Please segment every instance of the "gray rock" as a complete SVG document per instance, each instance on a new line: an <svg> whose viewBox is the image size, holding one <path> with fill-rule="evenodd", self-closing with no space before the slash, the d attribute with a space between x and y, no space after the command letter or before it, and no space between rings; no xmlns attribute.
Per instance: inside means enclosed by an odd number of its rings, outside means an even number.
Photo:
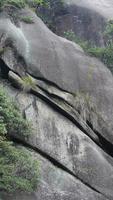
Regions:
<svg viewBox="0 0 113 200"><path fill-rule="evenodd" d="M103 47L105 44L105 38L103 34L107 21L113 18L113 4L112 0L104 0L100 1L96 0L92 2L93 1L87 0L80 0L82 1L76 0L63 0L64 3L66 11L65 13L58 16L56 16L55 22L56 30L57 34L62 35L64 34L64 31L68 31L72 30L78 37L89 42L94 46L99 46Z"/></svg>
<svg viewBox="0 0 113 200"><path fill-rule="evenodd" d="M81 120L78 112L78 119L76 124L65 114L68 110L71 117L70 108L70 104L72 103L71 108L75 109L72 102L74 100L73 93L80 91L90 95L94 98L99 112L106 118L106 122L112 122L113 118L113 78L111 72L100 62L97 59L87 56L79 46L63 38L59 37L52 33L32 11L27 9L19 11L19 15L28 16L30 15L33 18L34 24L26 24L18 19L16 24L7 14L7 10L0 14L0 46L6 49L1 57L4 62L4 64L0 67L5 69L5 64L6 64L9 70L9 76L10 80L20 84L21 82L21 77L29 74L35 79L37 87L34 89L30 88L30 92L34 94L29 94L24 91L17 90L10 86L1 82L7 89L10 95L15 99L19 106L24 117L31 121L33 125L33 130L29 140L23 141L23 139L18 136L12 135L13 139L19 140L24 145L38 152L37 156L41 163L41 181L39 186L37 192L29 196L25 194L18 194L13 197L5 197L5 200L10 199L24 200L28 199L35 200L47 199L62 200L78 200L82 199L87 200L94 199L98 199L102 200L113 199L113 160L112 156L113 134L112 128L107 131L100 125L97 129L99 134ZM81 130L81 124L83 124L84 129ZM65 112L61 112L63 107ZM106 124L104 128L108 128Z"/></svg>
<svg viewBox="0 0 113 200"><path fill-rule="evenodd" d="M113 171L113 161L111 157L107 154L100 148L87 136L70 121L66 118L57 112L46 103L39 99L35 97L35 98L31 95L19 92L18 95L15 91L15 96L13 92L12 95L13 97L19 105L24 116L31 122L33 126L33 130L32 134L29 139L29 141L25 141L28 146L30 145L30 148L34 149L46 157L46 159L51 160L52 158L52 163L64 170L68 174L72 174L75 179L79 179L85 185L87 185L94 190L96 190L101 193L107 198L112 199L113 195L112 189L113 185L113 179L112 175ZM18 136L13 135L13 137L18 139L23 143L24 141ZM8 86L9 95L11 93L10 91Z"/></svg>
<svg viewBox="0 0 113 200"><path fill-rule="evenodd" d="M83 184L77 179L70 175L64 171L58 168L42 157L38 154L31 153L39 160L40 164L40 177L38 181L38 183L37 190L32 194L26 194L22 193L18 194L14 194L10 196L9 195L5 196L4 194L3 199L4 200L49 200L94 200L107 200L107 198L100 194L92 190L85 185Z"/></svg>
<svg viewBox="0 0 113 200"><path fill-rule="evenodd" d="M95 104L97 104L98 110L106 119L107 123L112 124L113 102L113 79L112 75L108 69L100 62L97 59L87 56L79 46L63 38L57 36L51 32L35 14L28 10L23 10L19 15L28 15L32 16L34 23L29 25L19 21L20 25L18 28L14 23L11 22L10 18L5 17L0 19L0 26L1 44L2 46L6 45L5 51L2 58L9 68L21 76L25 75L26 72L30 74L36 78L43 79L47 82L47 80L51 82L52 85L56 84L62 90L66 90L71 93L75 93L77 91L88 93L95 98ZM113 143L113 137L111 127L109 131L102 131L104 136L108 141Z"/></svg>

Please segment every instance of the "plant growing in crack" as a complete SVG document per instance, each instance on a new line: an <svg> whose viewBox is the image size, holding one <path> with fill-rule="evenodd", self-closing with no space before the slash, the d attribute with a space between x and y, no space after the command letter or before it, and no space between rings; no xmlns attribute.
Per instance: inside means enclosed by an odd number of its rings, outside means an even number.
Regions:
<svg viewBox="0 0 113 200"><path fill-rule="evenodd" d="M97 125L99 114L97 110L97 109L94 98L92 97L87 93L86 94L82 92L76 92L78 93L74 94L74 106L75 108L83 119L84 119L85 122L89 122L93 127L94 128L98 127L97 126Z"/></svg>
<svg viewBox="0 0 113 200"><path fill-rule="evenodd" d="M35 89L36 87L36 83L34 79L29 75L22 77L22 86L24 91L30 91L31 89Z"/></svg>
<svg viewBox="0 0 113 200"><path fill-rule="evenodd" d="M24 17L21 17L20 20L28 24L33 24L34 22L32 17L28 16Z"/></svg>
<svg viewBox="0 0 113 200"><path fill-rule="evenodd" d="M2 56L7 49L7 47L4 47L0 48L0 56Z"/></svg>

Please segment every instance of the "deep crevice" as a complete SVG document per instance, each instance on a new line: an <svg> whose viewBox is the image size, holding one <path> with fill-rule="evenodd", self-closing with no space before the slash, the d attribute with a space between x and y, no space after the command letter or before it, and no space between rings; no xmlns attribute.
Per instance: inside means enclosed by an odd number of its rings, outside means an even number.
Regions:
<svg viewBox="0 0 113 200"><path fill-rule="evenodd" d="M8 74L10 70L9 68L1 58L0 60L0 77L4 79L8 79Z"/></svg>
<svg viewBox="0 0 113 200"><path fill-rule="evenodd" d="M101 195L108 198L105 194L102 193L92 186L90 185L86 182L76 175L70 170L65 166L51 156L43 151L37 147L35 147L30 144L24 140L22 140L19 138L12 136L11 135L9 139L14 142L14 143L19 144L36 152L42 156L42 157L46 159L50 162L56 167L59 168L69 174L77 179L83 184L85 185L92 190Z"/></svg>
<svg viewBox="0 0 113 200"><path fill-rule="evenodd" d="M98 143L92 138L89 135L79 123L79 122L76 121L73 116L57 105L52 101L48 99L50 98L45 97L39 93L32 91L32 93L36 96L37 96L43 100L60 113L67 118L72 122L83 132L89 137L98 145L108 154L113 157L113 145L103 137L102 137L100 133L99 133L95 130L93 130L93 128L91 124L90 123L88 124L90 128L94 131L99 138L100 143ZM92 187L87 183L84 182L79 178L72 172L67 168L63 165L50 156L46 154L46 153L35 147L33 147L29 144L23 141L23 140L11 138L14 142L15 139L15 142L19 143L19 142L24 144L24 146L31 148L36 151L42 155L56 166L60 168L61 168L77 178L86 185L97 192L100 193L99 191ZM10 70L10 69L1 58L0 60L0 74L2 78L7 79L8 79L8 74ZM51 83L53 86L53 84L54 83L49 82L49 84ZM42 80L42 78L39 79ZM44 79L43 79L44 81L46 80ZM47 79L46 82L48 82ZM56 86L55 83L54 85ZM67 92L66 90L65 92Z"/></svg>
<svg viewBox="0 0 113 200"><path fill-rule="evenodd" d="M37 80L43 81L44 82L50 85L50 86L54 86L58 89L66 93L73 95L73 93L68 91L69 90L66 90L60 87L60 86L53 82L43 77L38 77L32 74L33 73L28 73L28 74Z"/></svg>
<svg viewBox="0 0 113 200"><path fill-rule="evenodd" d="M102 136L98 131L93 128L92 124L88 121L87 123L90 128L94 131L99 138L99 139L101 146L102 149L113 158L113 144L111 143Z"/></svg>
<svg viewBox="0 0 113 200"><path fill-rule="evenodd" d="M34 91L31 91L34 95L38 97L48 104L54 109L58 111L58 112L64 116L69 120L74 123L77 127L78 128L84 133L95 143L106 153L113 158L113 144L112 144L101 135L98 131L94 130L90 123L88 125L94 132L98 137L99 138L99 142L98 143L95 139L94 141L94 138L89 135L85 129L81 126L79 122L77 122L75 118L70 114L64 110L64 109L60 107L48 98L43 96L43 95Z"/></svg>
<svg viewBox="0 0 113 200"><path fill-rule="evenodd" d="M113 157L113 144L112 144L101 135L97 130L93 128L92 124L88 121L87 120L87 124L91 129L98 137L100 142L100 144L95 141L87 134L94 142L98 145L108 154L112 157ZM66 103L70 106L73 106L61 97L58 96L54 94L51 94L41 87L39 85L39 88L49 95L54 98L54 97L59 99L60 100L64 101ZM82 130L83 129L81 125L78 123L79 125L79 129ZM86 131L84 130L82 131L86 133ZM78 127L78 126L76 123L77 127Z"/></svg>
<svg viewBox="0 0 113 200"><path fill-rule="evenodd" d="M75 120L73 116L72 116L64 110L59 107L52 101L42 95L38 93L38 95L36 92L32 91L32 92L34 95L39 97L50 105L60 113L71 121L83 132L89 137L99 146L104 150L102 151L104 151L112 157L113 157L113 144L112 144L101 135L98 131L93 129L92 125L88 122L87 123L88 125L98 137L99 138L99 142L98 142L92 138L80 124L80 123ZM0 74L1 78L6 79L8 79L8 74L10 70L10 69L1 58L0 60ZM53 85L59 89L62 89L60 88L55 84L50 81L46 80L43 78L38 78L36 79L44 81L50 84L51 85ZM47 92L47 94L50 94L46 91L39 86L39 88L43 90L45 92ZM62 90L63 91L67 92L68 91ZM63 98L58 97L61 99ZM52 96L54 96L53 94Z"/></svg>

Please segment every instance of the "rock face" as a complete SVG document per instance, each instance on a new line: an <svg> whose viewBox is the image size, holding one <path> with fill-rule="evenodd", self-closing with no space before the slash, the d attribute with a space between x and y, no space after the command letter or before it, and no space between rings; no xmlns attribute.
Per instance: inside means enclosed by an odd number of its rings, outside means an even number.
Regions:
<svg viewBox="0 0 113 200"><path fill-rule="evenodd" d="M74 31L77 36L82 39L85 40L89 41L92 45L100 46L103 47L105 42L104 41L103 31L105 30L105 26L107 21L113 18L113 1L111 0L104 0L100 1L96 0L92 2L89 0L80 0L82 1L76 0L64 0L64 4L66 8L65 8L67 12L62 15L57 16L56 19L56 26L57 34L62 35L64 34L64 31L70 31L70 30Z"/></svg>
<svg viewBox="0 0 113 200"><path fill-rule="evenodd" d="M101 62L94 58L87 56L84 52L78 45L73 43L52 33L36 15L31 11L27 9L20 10L6 7L0 14L0 47L2 50L0 57L1 83L7 90L10 96L14 98L18 104L24 116L32 122L33 126L33 132L29 139L25 140L16 135L11 135L13 141L19 142L20 145L30 148L40 161L41 167L39 184L37 190L32 195L22 194L14 194L13 197L5 193L2 199L9 200L24 200L28 199L33 200L82 200L96 200L113 199L113 155L112 151L113 147L113 127L112 123L113 117L113 77L110 71ZM90 116L91 121L85 120L76 107L76 97L77 93L87 94L91 96L97 109L95 113L97 118L96 123L93 124L94 116ZM23 76L30 76L35 86L30 85L23 91L19 90L24 82ZM31 16L34 23L30 24L21 21L20 16L24 17ZM90 9L90 13L95 12L93 4L86 2ZM102 14L100 9L95 10L102 16L108 11L102 7L100 8L104 10ZM4 81L4 77L13 85L11 86ZM9 15L13 9L14 16ZM82 6L78 2L76 6ZM83 3L82 7L87 7ZM71 3L75 4L75 0ZM92 104L90 111L92 112Z"/></svg>

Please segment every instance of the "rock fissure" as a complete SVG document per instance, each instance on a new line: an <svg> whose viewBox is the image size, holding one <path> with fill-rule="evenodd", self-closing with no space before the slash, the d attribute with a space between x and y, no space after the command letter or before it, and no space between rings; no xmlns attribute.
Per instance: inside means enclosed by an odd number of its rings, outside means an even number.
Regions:
<svg viewBox="0 0 113 200"><path fill-rule="evenodd" d="M103 137L102 136L100 133L95 130L93 130L93 126L92 128L91 124L89 124L91 128L91 129L96 136L97 136L99 140L97 142L97 139L93 139L95 138L87 132L86 131L77 121L70 113L65 111L65 109L64 109L60 106L55 103L55 102L41 94L42 93L38 93L33 90L32 93L40 98L50 105L56 110L71 121L72 122L84 133L94 141L99 147L103 149L103 151L109 155L109 156L113 157L113 151L112 153L113 146L110 142Z"/></svg>
<svg viewBox="0 0 113 200"><path fill-rule="evenodd" d="M72 122L85 134L92 140L101 148L102 148L104 152L108 154L109 156L113 157L113 151L112 153L113 146L110 142L103 137L98 131L93 128L91 124L87 121L87 123L85 123L83 119L80 116L78 112L74 110L74 108L66 101L61 97L58 97L58 99L62 101L68 105L68 107L62 108L64 107L55 101L55 98L53 100L52 97L55 97L58 95L51 94L47 91L41 87L39 86L38 85L38 90L32 89L30 91L31 93L40 98L54 109L58 111L61 114L67 118ZM77 121L77 118L78 118L82 120Z"/></svg>
<svg viewBox="0 0 113 200"><path fill-rule="evenodd" d="M9 8L2 8L0 15L0 70L1 84L7 91L8 95L12 97L18 103L22 116L32 124L31 132L30 136L24 136L13 132L9 133L9 140L21 148L24 147L39 159L41 166L40 170L41 176L41 182L36 191L27 198L22 194L17 194L12 197L3 199L20 199L24 200L28 199L32 200L43 199L56 200L60 199L77 200L82 199L87 200L94 199L102 200L113 199L113 155L112 151L113 147L113 77L111 73L102 62L95 58L91 57L85 53L79 45L68 40L56 35L47 28L37 15L26 7L21 10L17 9ZM91 45L103 47L105 43L102 33L107 19L111 19L113 15L112 0L102 0L101 3L96 0L92 2L89 0L64 0L66 13L58 12L55 19L54 19L58 35L64 36L64 31L68 32L72 30L79 39L88 40ZM59 6L56 4L61 0L51 0L59 11ZM26 23L32 19L33 23Z"/></svg>
<svg viewBox="0 0 113 200"><path fill-rule="evenodd" d="M43 77L38 77L33 75L35 74L28 73L28 74L37 80L43 81L44 82L51 86L53 86L58 89L62 91L63 92L65 92L72 95L74 94L70 92L60 87L60 86L53 82Z"/></svg>
<svg viewBox="0 0 113 200"><path fill-rule="evenodd" d="M62 169L62 170L71 175L77 179L82 183L91 189L99 194L100 194L104 197L107 197L108 200L110 199L104 194L99 191L93 187L76 175L70 170L65 166L52 157L48 154L40 149L36 147L34 147L30 144L24 140L21 139L13 136L8 137L10 138L10 140L17 144L21 145L32 150L36 152L46 159L50 162L55 166L58 168Z"/></svg>

